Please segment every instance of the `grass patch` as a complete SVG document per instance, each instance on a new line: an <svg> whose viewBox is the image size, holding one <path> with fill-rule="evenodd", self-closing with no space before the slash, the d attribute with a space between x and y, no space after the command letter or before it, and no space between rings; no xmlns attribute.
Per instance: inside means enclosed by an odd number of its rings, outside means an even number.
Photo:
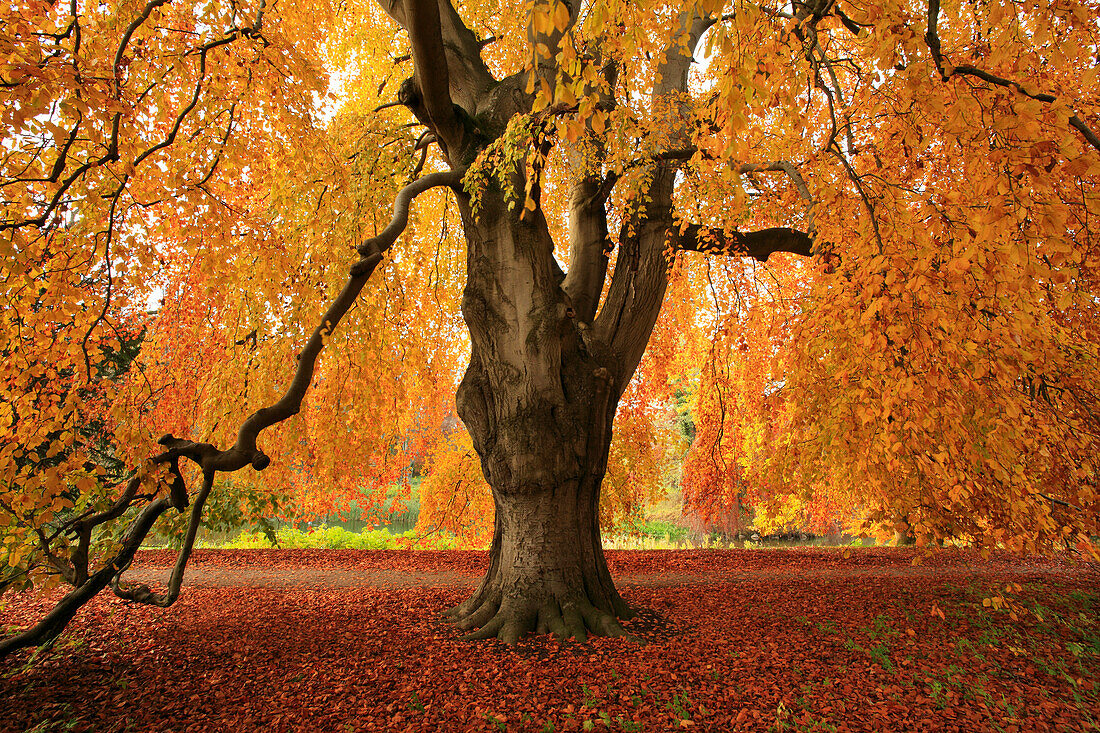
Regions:
<svg viewBox="0 0 1100 733"><path fill-rule="evenodd" d="M307 531L286 527L276 530L275 535L278 547L286 549L346 549L369 550L400 550L411 549L444 550L467 549L459 539L451 535L438 535L422 538L413 530L400 533L393 533L386 529L353 532L342 527L324 525ZM263 532L244 532L236 538L223 542L200 543L199 547L222 549L261 549L274 547L268 538Z"/></svg>

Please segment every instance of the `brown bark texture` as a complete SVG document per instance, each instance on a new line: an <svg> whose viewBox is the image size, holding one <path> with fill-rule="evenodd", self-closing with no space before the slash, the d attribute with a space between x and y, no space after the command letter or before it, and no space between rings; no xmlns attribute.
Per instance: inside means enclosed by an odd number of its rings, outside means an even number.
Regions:
<svg viewBox="0 0 1100 733"><path fill-rule="evenodd" d="M456 395L459 413L471 435L495 500L496 516L490 568L475 595L450 613L461 629L478 629L469 638L497 637L512 643L531 630L584 639L589 634L622 635L618 621L631 613L613 585L602 551L599 523L599 491L606 465L617 395L611 372L584 337L585 328L561 285L563 274L553 258L553 243L539 211L520 217L498 191L484 198L477 217L461 202L468 247L468 272L462 307L472 341L471 363Z"/></svg>

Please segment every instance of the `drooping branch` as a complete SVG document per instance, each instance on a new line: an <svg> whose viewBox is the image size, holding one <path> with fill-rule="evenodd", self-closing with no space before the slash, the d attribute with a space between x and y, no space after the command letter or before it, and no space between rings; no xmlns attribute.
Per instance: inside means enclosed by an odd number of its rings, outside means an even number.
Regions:
<svg viewBox="0 0 1100 733"><path fill-rule="evenodd" d="M215 475L215 471L205 471L202 486L191 506L191 511L185 537L169 580L167 592L161 595L142 583L134 587L122 586L120 582L121 576L128 566L120 567L111 582L113 592L119 597L123 599L160 607L168 607L177 599L182 586L185 571L201 522L201 517L205 502L211 492Z"/></svg>
<svg viewBox="0 0 1100 733"><path fill-rule="evenodd" d="M929 0L927 12L927 28L925 40L937 70L941 78L945 82L956 76L972 76L994 85L1013 89L1020 94L1031 99L1047 103L1057 102L1057 97L1051 94L1030 92L1020 83L1003 78L969 64L954 66L944 58L938 33L938 23L940 7L940 0ZM1069 124L1081 134L1090 145L1100 152L1100 135L1087 126L1077 114L1073 114L1068 120Z"/></svg>
<svg viewBox="0 0 1100 733"><path fill-rule="evenodd" d="M0 659L19 649L46 644L57 638L81 607L110 584L117 572L117 565L128 566L137 550L157 519L170 506L167 498L159 498L146 505L130 526L121 543L121 548L114 559L61 599L39 623L26 630L0 641Z"/></svg>
<svg viewBox="0 0 1100 733"><path fill-rule="evenodd" d="M70 520L62 530L76 535L77 542L66 565L53 561L58 572L76 586L35 626L0 642L0 658L19 649L49 643L60 634L82 605L110 584L126 600L162 606L171 605L177 597L201 521L201 512L218 472L233 472L249 465L262 471L271 461L256 445L259 432L298 413L310 384L327 336L336 328L387 251L406 228L412 199L435 186L460 186L462 171L430 174L405 186L395 197L393 218L382 232L357 247L362 258L352 266L347 284L327 310L300 354L297 369L283 397L274 405L257 410L242 423L235 446L223 451L211 444L181 439L166 434L158 442L167 449L149 460L146 468L129 479L120 497L109 507L99 512L89 512ZM188 528L170 580L168 592L160 595L145 586L127 587L120 584L122 573L129 567L136 552L161 514L170 507L182 511L188 507L187 491L179 466L179 460L184 457L202 468L203 484L191 505ZM151 499L129 526L114 557L93 574L87 571L92 532L96 527L122 516L140 499L146 496ZM169 464L168 496L142 495L139 491L149 479L151 468Z"/></svg>

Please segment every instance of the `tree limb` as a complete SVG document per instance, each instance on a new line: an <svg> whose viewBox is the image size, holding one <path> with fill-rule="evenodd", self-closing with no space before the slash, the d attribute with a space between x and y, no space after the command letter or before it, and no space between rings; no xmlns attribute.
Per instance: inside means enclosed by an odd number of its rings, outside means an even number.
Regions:
<svg viewBox="0 0 1100 733"><path fill-rule="evenodd" d="M429 124L447 151L458 151L463 141L463 129L455 114L454 106L450 95L447 58L444 48L439 6L436 0L405 0L406 27L410 38L415 82L420 95L420 103Z"/></svg>
<svg viewBox="0 0 1100 733"><path fill-rule="evenodd" d="M131 525L122 541L122 547L112 563L105 566L67 594L53 607L39 623L28 629L0 641L0 659L15 651L32 646L40 646L51 642L57 638L81 607L107 586L117 574L119 566L128 566L141 543L159 517L169 506L168 499L160 498L147 505Z"/></svg>
<svg viewBox="0 0 1100 733"><path fill-rule="evenodd" d="M114 81L115 95L118 96L121 92L120 78L122 65L126 49L134 33L143 24L148 20L154 10L166 4L170 0L150 0L139 15L134 19L124 32L116 51L111 68L114 75Z"/></svg>
<svg viewBox="0 0 1100 733"><path fill-rule="evenodd" d="M593 324L593 333L599 341L608 345L617 362L613 370L613 382L620 391L625 388L644 351L661 306L667 285L666 238L674 224L672 202L676 174L679 166L671 160L659 162L648 189L643 197L645 204L624 226L612 281L604 304ZM696 7L680 15L657 70L659 80L654 86L651 102L655 115L665 117L670 139L677 151L691 148L688 102L685 97L689 69L696 48L702 36L718 19L716 15L704 15Z"/></svg>
<svg viewBox="0 0 1100 733"><path fill-rule="evenodd" d="M460 186L462 170L428 175L405 186L395 197L393 216L386 229L357 248L363 258L352 267L348 282L327 310L298 358L298 367L285 394L276 404L257 410L243 422L233 447L221 451L211 444L179 439L167 434L157 441L167 449L150 460L149 465L169 464L168 496L151 500L128 527L115 558L93 574L86 572L92 529L124 514L132 505L146 476L144 472L131 476L121 496L109 508L97 513L87 513L70 521L66 530L77 534L77 545L71 554L72 568L58 571L77 580L76 586L35 627L0 641L0 658L21 648L49 643L61 633L82 605L110 584L121 598L166 607L176 600L201 519L203 507L218 472L232 472L249 465L261 471L271 462L257 446L257 436L263 430L298 413L326 339L347 312L388 249L407 226L411 201L419 194L436 186ZM185 543L177 558L167 594L157 594L144 585L131 588L120 585L121 576L160 515L171 506L181 511L188 506L187 492L177 461L186 457L203 470L203 485L192 503Z"/></svg>
<svg viewBox="0 0 1100 733"><path fill-rule="evenodd" d="M734 256L748 256L761 262L767 261L771 254L778 252L785 252L809 257L814 254L814 241L807 233L784 227L775 227L752 232L729 232L707 228L696 224L690 224L681 233L675 233L670 236L670 245L677 250L707 253L719 253Z"/></svg>
<svg viewBox="0 0 1100 733"><path fill-rule="evenodd" d="M395 197L393 217L383 231L359 246L358 251L362 259L352 266L348 282L329 307L299 355L297 369L289 387L281 399L273 405L256 411L242 424L235 447L229 450L238 452L241 457L250 456L249 460L261 460L267 465L267 457L256 448L256 438L261 431L298 413L312 379L317 359L329 334L334 330L353 303L372 272L382 260L383 253L391 247L407 226L411 203L420 193L439 186L460 186L462 171L448 171L425 176L405 186Z"/></svg>
<svg viewBox="0 0 1100 733"><path fill-rule="evenodd" d="M570 258L568 272L562 286L572 303L576 318L583 323L590 323L595 315L606 277L611 243L608 233L606 209L607 196L599 177L587 176L575 183L570 192L568 225L570 246Z"/></svg>
<svg viewBox="0 0 1100 733"><path fill-rule="evenodd" d="M977 67L965 64L954 66L944 59L941 49L941 42L938 35L939 0L929 0L927 12L927 28L925 40L941 78L945 82L956 76L973 76L996 86L1011 88L1026 97L1046 103L1053 103L1058 99L1054 95L1043 93L1030 93L1019 83L995 75ZM1068 120L1069 124L1081 134L1090 145L1100 152L1100 136L1085 124L1078 115L1074 114Z"/></svg>
<svg viewBox="0 0 1100 733"><path fill-rule="evenodd" d="M120 567L111 580L111 587L116 596L127 600L160 607L168 607L177 599L182 586L186 566L193 548L201 522L201 515L206 500L212 488L215 475L215 471L204 471L203 485L191 506L191 512L184 540L169 580L167 593L161 594L154 592L147 585L141 584L132 587L120 585L121 574L128 568L128 564L124 567Z"/></svg>

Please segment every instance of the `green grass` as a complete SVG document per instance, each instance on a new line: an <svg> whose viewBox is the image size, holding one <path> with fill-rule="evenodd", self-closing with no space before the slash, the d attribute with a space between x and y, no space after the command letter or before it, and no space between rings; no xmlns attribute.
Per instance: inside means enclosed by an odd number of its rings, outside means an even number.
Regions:
<svg viewBox="0 0 1100 733"><path fill-rule="evenodd" d="M385 550L420 549L432 550L489 549L469 545L447 532L422 538L413 528L403 532L394 532L386 528L355 532L340 526L321 525L307 531L288 526L274 530L277 546L286 549L340 549ZM627 529L617 528L605 534L603 540L604 549L625 550L702 549L727 548L729 542L713 537L691 538L688 528L663 521L650 521ZM237 537L200 540L197 547L211 549L262 549L275 547L264 532L244 530ZM744 543L745 548L772 549L793 546L810 546L812 543L784 543L781 547L759 543Z"/></svg>
<svg viewBox="0 0 1100 733"><path fill-rule="evenodd" d="M279 548L290 549L339 549L384 550L415 549L442 550L464 549L458 539L449 535L438 535L422 538L413 530L395 534L386 529L370 530L356 533L343 528L323 526L307 531L286 527L277 529L275 533ZM273 547L268 538L262 532L244 532L235 539L224 542L200 543L200 547L223 549L260 549Z"/></svg>

